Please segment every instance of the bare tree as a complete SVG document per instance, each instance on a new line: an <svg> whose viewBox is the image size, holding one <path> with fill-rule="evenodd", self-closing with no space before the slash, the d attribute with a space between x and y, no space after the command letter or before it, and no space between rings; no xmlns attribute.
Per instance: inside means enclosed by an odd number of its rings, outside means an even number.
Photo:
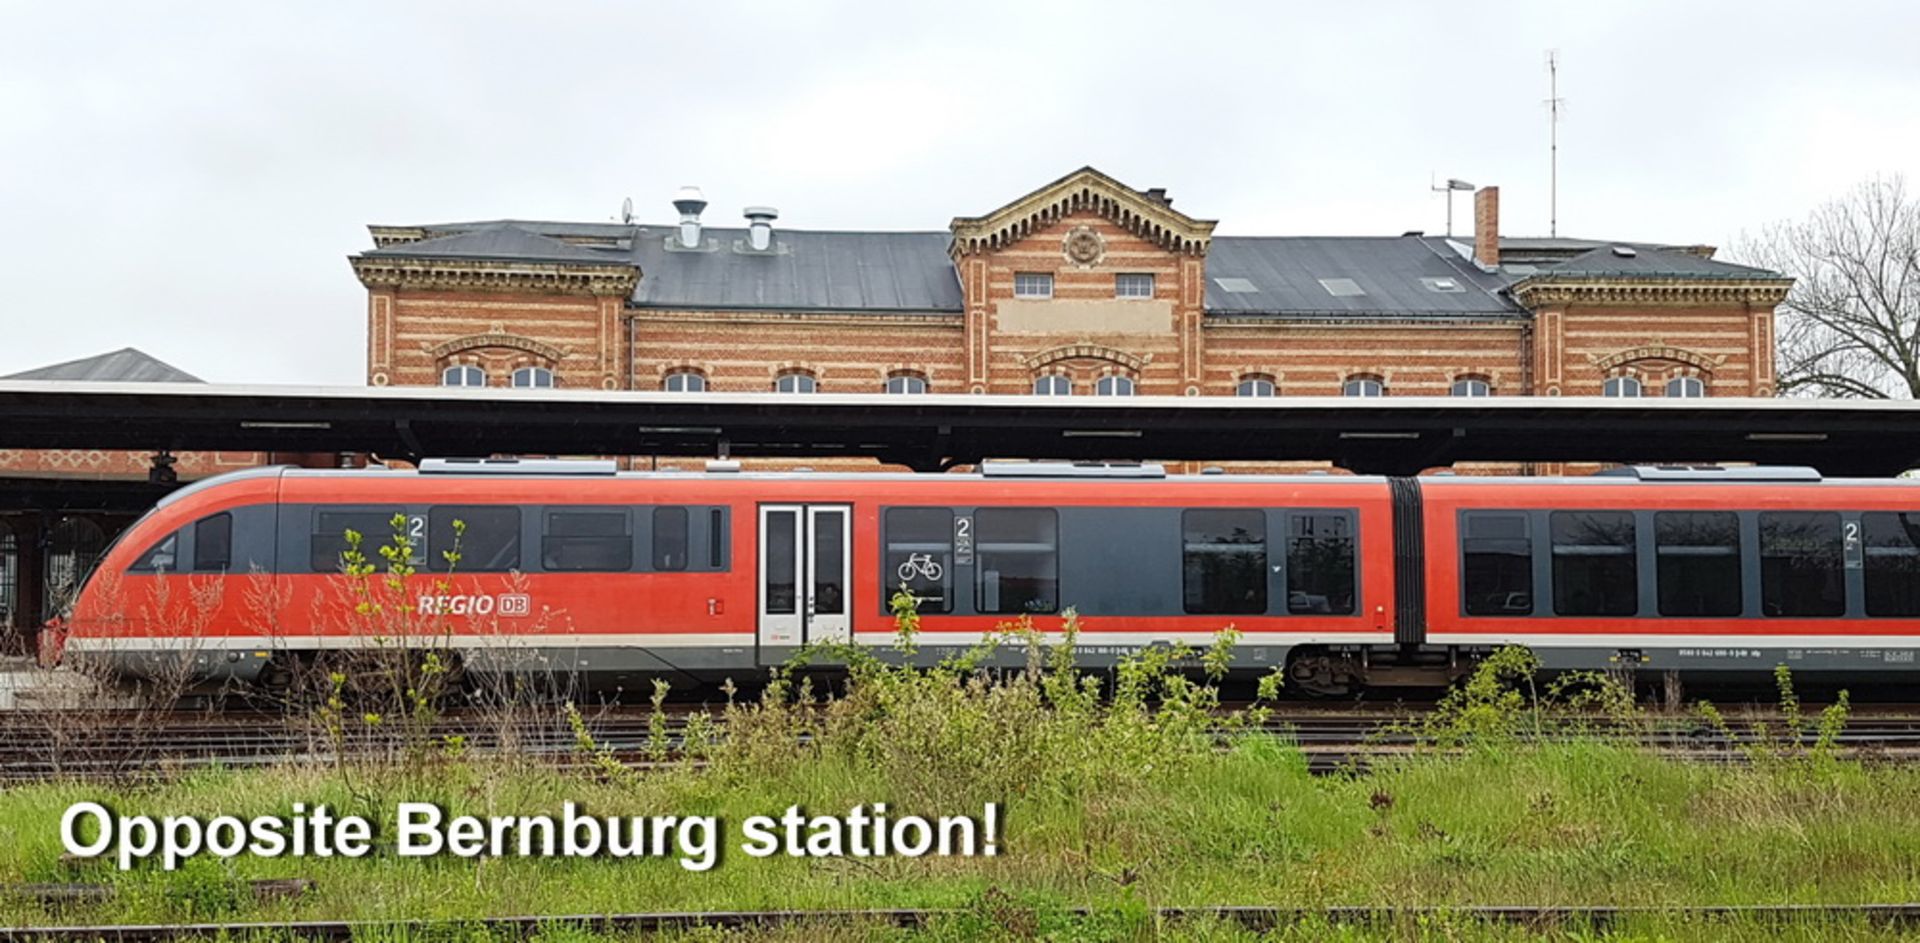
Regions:
<svg viewBox="0 0 1920 943"><path fill-rule="evenodd" d="M1920 398L1920 203L1908 196L1903 177L1871 179L1802 220L1773 225L1756 238L1743 240L1738 253L1748 262L1780 271L1797 279L1777 319L1779 388L1782 394L1860 398Z"/></svg>

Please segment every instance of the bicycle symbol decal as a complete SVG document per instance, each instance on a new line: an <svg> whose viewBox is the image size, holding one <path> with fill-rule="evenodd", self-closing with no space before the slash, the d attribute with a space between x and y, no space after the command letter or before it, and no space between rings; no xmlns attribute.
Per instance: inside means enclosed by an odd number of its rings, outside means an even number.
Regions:
<svg viewBox="0 0 1920 943"><path fill-rule="evenodd" d="M913 579L917 576L929 581L940 581L944 574L944 567L929 553L913 553L897 569L898 578L904 581Z"/></svg>

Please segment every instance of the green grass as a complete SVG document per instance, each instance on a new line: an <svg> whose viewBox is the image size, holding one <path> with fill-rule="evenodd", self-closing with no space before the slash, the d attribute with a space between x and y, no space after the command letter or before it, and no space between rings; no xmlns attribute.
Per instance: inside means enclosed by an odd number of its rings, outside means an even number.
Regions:
<svg viewBox="0 0 1920 943"><path fill-rule="evenodd" d="M707 763L640 773L610 758L568 771L507 758L454 757L428 742L387 763L205 771L172 781L116 787L54 782L0 791L0 883L109 883L119 892L105 902L52 909L25 900L0 900L0 920L8 924L428 919L448 922L445 938L482 939L459 923L483 916L777 909L939 908L957 911L916 934L880 927L798 927L758 934L682 933L669 939L850 939L1251 940L1256 936L1223 924L1156 925L1153 908L1208 905L1337 906L1846 904L1920 901L1920 766L1864 766L1784 738L1754 751L1749 766L1678 762L1594 739L1531 745L1514 735L1564 709L1606 704L1618 721L1634 722L1632 702L1596 678L1524 698L1533 664L1523 651L1497 654L1422 727L1423 742L1440 746L1351 775L1310 776L1304 754L1283 738L1249 731L1264 706L1221 720L1215 689L1174 667L1213 665L1232 637L1207 654L1156 650L1127 659L1104 686L1028 636L1029 669L990 680L969 657L930 671L885 666L852 650L849 685L830 698L778 679L759 702L727 706L723 737L693 750ZM884 801L894 814L975 814L986 801L1002 804L1003 835L995 858L750 858L731 846L713 870L692 874L673 860L404 858L195 858L175 872L64 860L57 829L63 810L78 800L102 801L124 815L287 815L295 802L363 816L385 828L400 801L435 801L453 815L556 815L568 799L596 815L717 815L730 847L743 819L800 804L816 815ZM1644 917L1608 928L1542 930L1557 939L1887 939L1899 934L1848 921L1783 925ZM1270 932L1264 940L1535 939L1537 931L1439 916L1368 928L1307 923ZM247 880L311 878L317 890L297 900L254 901ZM554 943L608 939L556 929ZM1822 718L1828 732L1845 722L1844 708Z"/></svg>
<svg viewBox="0 0 1920 943"><path fill-rule="evenodd" d="M321 802L386 822L398 800L438 801L452 812L487 815L555 812L562 798L581 802L598 814L713 813L732 823L799 802L820 813L892 798L887 781L842 759L821 757L770 779L683 770L613 782L593 775L451 763L409 770L363 771L350 790L333 771L315 768L203 773L175 783L117 790L54 784L15 788L0 796L0 882L109 882L121 891L114 901L51 913L18 900L0 906L6 923L208 920L462 918L480 915L779 908L972 907L1001 898L1026 906L1333 905L1848 903L1920 900L1920 772L1903 767L1737 768L1684 764L1594 742L1420 757L1357 776L1311 777L1299 752L1270 738L1250 738L1234 750L1143 781L1077 795L1006 796L1004 850L995 858L755 859L730 852L712 872L689 874L671 860L405 859L194 859L172 874L147 865L122 874L108 862L64 863L57 833L60 812L72 801L96 798L125 813L255 815ZM256 903L238 889L241 880L310 877L319 890L299 901ZM938 814L963 810L909 806L896 810Z"/></svg>

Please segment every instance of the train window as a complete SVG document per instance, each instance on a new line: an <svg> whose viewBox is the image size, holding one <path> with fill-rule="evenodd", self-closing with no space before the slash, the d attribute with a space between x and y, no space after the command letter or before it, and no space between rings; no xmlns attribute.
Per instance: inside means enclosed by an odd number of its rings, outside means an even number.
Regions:
<svg viewBox="0 0 1920 943"><path fill-rule="evenodd" d="M231 565L232 529L232 514L223 512L202 519L195 524L194 555L194 572L225 572Z"/></svg>
<svg viewBox="0 0 1920 943"><path fill-rule="evenodd" d="M889 508L885 516L885 550L882 561L882 608L891 612L891 597L903 584L917 602L917 611L921 613L947 613L952 611L954 514L946 508Z"/></svg>
<svg viewBox="0 0 1920 943"><path fill-rule="evenodd" d="M652 545L652 568L657 571L682 571L688 569L689 557L689 513L687 507L656 507L653 512Z"/></svg>
<svg viewBox="0 0 1920 943"><path fill-rule="evenodd" d="M1632 512L1564 511L1550 514L1550 527L1554 613L1564 616L1629 616L1638 613L1636 530Z"/></svg>
<svg viewBox="0 0 1920 943"><path fill-rule="evenodd" d="M1769 616L1840 616L1846 611L1840 515L1832 512L1775 512L1759 514L1762 611Z"/></svg>
<svg viewBox="0 0 1920 943"><path fill-rule="evenodd" d="M1903 617L1920 616L1920 513L1871 512L1860 515L1865 554L1863 570L1866 615L1873 617Z"/></svg>
<svg viewBox="0 0 1920 943"><path fill-rule="evenodd" d="M763 511L763 605L767 614L784 615L798 613L798 563L796 558L798 510L790 509Z"/></svg>
<svg viewBox="0 0 1920 943"><path fill-rule="evenodd" d="M1352 614L1355 610L1355 552L1352 517L1345 513L1303 513L1290 514L1287 560L1288 612L1295 614Z"/></svg>
<svg viewBox="0 0 1920 943"><path fill-rule="evenodd" d="M147 572L168 571L176 568L179 531L176 531L159 540L140 556L130 568L134 571Z"/></svg>
<svg viewBox="0 0 1920 943"><path fill-rule="evenodd" d="M1664 616L1739 616L1743 608L1739 521L1732 512L1662 512L1655 514L1656 574L1659 613Z"/></svg>
<svg viewBox="0 0 1920 943"><path fill-rule="evenodd" d="M723 508L709 508L709 531L708 543L710 567L715 570L723 570L726 566L727 535L725 525L725 513Z"/></svg>
<svg viewBox="0 0 1920 943"><path fill-rule="evenodd" d="M1195 509L1182 512L1184 611L1190 614L1231 614L1264 613L1267 608L1267 541L1265 515L1261 510L1218 509Z"/></svg>
<svg viewBox="0 0 1920 943"><path fill-rule="evenodd" d="M1517 512L1467 512L1462 515L1463 606L1467 615L1516 616L1531 614L1533 609L1532 580L1532 544L1527 515Z"/></svg>
<svg viewBox="0 0 1920 943"><path fill-rule="evenodd" d="M986 614L1052 613L1058 609L1058 528L1056 511L1049 508L983 508L975 513L977 568L978 578L977 611Z"/></svg>
<svg viewBox="0 0 1920 943"><path fill-rule="evenodd" d="M551 510L546 513L542 544L543 568L549 571L580 571L623 572L632 569L633 546L629 516L624 509L577 509Z"/></svg>
<svg viewBox="0 0 1920 943"><path fill-rule="evenodd" d="M382 560L378 548L394 545L395 518L405 516L400 508L365 510L316 510L314 527L310 539L310 568L316 572L341 572L344 568L343 554L352 546L347 537L349 530L358 536L358 551L370 565L379 566ZM417 547L424 534L412 535Z"/></svg>
<svg viewBox="0 0 1920 943"><path fill-rule="evenodd" d="M435 572L501 572L518 569L520 565L520 510L516 506L437 506L430 509L428 516L428 567Z"/></svg>

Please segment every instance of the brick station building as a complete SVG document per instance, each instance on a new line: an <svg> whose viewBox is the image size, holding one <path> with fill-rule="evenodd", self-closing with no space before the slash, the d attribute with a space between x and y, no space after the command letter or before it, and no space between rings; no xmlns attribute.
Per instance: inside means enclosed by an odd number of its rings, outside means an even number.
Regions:
<svg viewBox="0 0 1920 943"><path fill-rule="evenodd" d="M747 227L707 226L705 200L684 190L667 224L504 221L370 227L375 247L349 259L368 292L367 377L370 385L559 386L613 390L1150 395L1773 396L1773 314L1791 281L1768 271L1716 261L1711 246L1500 236L1497 189L1476 193L1473 237L1214 236L1216 221L1186 215L1160 189L1137 190L1086 167L981 215L956 217L943 229L907 232L790 230L771 208L747 208ZM33 626L130 515L44 511L0 513L0 625ZM91 450L0 451L0 476L144 480L153 470L152 455ZM131 350L18 375L16 379L196 380ZM185 452L169 458L180 480L268 461L331 465L337 456ZM809 465L874 467L851 459Z"/></svg>
<svg viewBox="0 0 1920 943"><path fill-rule="evenodd" d="M929 231L817 231L779 226L773 208L748 207L746 227L710 226L697 190L674 201L679 221L662 224L501 221L370 228L376 247L350 259L368 294L368 381L374 385L553 385L617 390L1159 395L1770 396L1774 393L1773 316L1791 281L1769 271L1714 260L1712 246L1499 236L1497 188L1475 194L1474 237L1215 236L1216 221L1187 215L1161 189L1139 190L1085 167L995 209Z"/></svg>

